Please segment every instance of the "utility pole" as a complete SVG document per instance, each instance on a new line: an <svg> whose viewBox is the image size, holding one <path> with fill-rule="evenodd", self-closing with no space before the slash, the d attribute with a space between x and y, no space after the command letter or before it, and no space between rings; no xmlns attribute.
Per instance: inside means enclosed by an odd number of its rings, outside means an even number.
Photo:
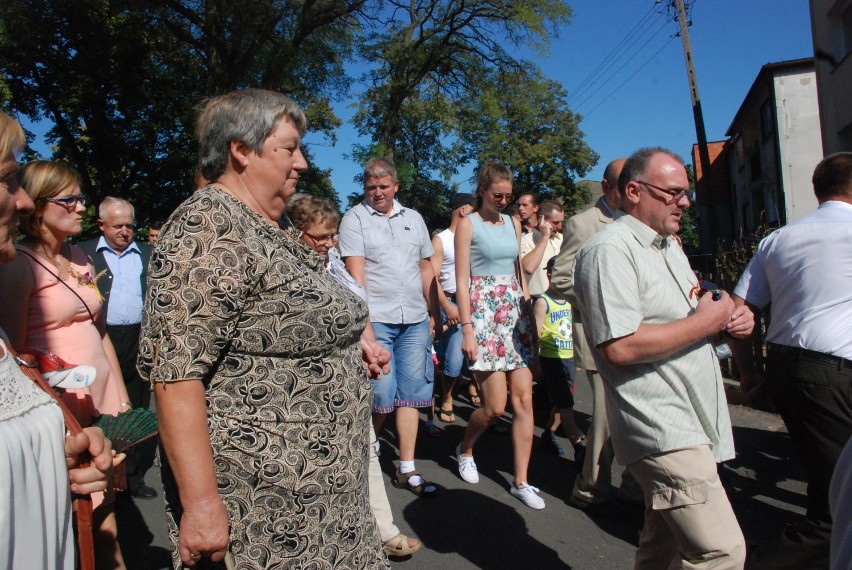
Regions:
<svg viewBox="0 0 852 570"><path fill-rule="evenodd" d="M703 183L708 194L714 190L712 179L711 166L702 110L688 29L688 25L684 0L673 0L676 7L685 58L692 103ZM715 209L711 214L711 207L710 200L704 200L702 204L705 208L712 235L718 236L718 225ZM702 249L709 248L712 244L706 243L702 240Z"/></svg>

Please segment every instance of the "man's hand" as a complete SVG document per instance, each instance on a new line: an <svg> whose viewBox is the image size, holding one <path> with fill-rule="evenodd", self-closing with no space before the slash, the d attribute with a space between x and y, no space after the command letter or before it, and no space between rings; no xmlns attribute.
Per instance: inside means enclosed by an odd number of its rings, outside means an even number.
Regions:
<svg viewBox="0 0 852 570"><path fill-rule="evenodd" d="M219 496L206 501L189 505L184 505L179 530L179 552L181 559L185 566L192 567L204 556L209 556L213 562L220 562L225 556L230 540L230 530L227 509Z"/></svg>
<svg viewBox="0 0 852 570"><path fill-rule="evenodd" d="M387 374L391 371L389 363L391 356L388 350L383 346L374 340L362 334L360 342L362 351L362 358L365 369L369 378L374 379L378 379L382 373Z"/></svg>
<svg viewBox="0 0 852 570"><path fill-rule="evenodd" d="M553 227L551 223L545 219L543 215L538 216L538 223L537 228L541 235L543 241L547 242L553 233Z"/></svg>
<svg viewBox="0 0 852 570"><path fill-rule="evenodd" d="M83 433L65 438L64 449L69 475L71 492L79 494L90 494L94 492L105 491L113 469L122 463L125 458L125 454L115 454L111 447L111 442L105 438L101 429L94 427L84 428ZM85 455L86 451L91 458L91 463L86 467L78 467L82 459L88 459Z"/></svg>
<svg viewBox="0 0 852 570"><path fill-rule="evenodd" d="M709 330L708 335L726 330L727 325L733 321L733 315L736 309L735 305L732 299L725 291L721 291L720 299L714 301L711 294L705 294L700 297L695 311L695 315L703 319L707 324Z"/></svg>
<svg viewBox="0 0 852 570"><path fill-rule="evenodd" d="M755 324L753 311L746 305L741 305L736 308L731 316L731 320L726 326L725 331L736 339L743 339L748 337L752 332Z"/></svg>

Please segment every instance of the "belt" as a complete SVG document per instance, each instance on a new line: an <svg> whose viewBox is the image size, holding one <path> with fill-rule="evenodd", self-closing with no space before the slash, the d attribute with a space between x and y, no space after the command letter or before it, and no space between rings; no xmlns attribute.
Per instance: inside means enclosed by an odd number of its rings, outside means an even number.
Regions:
<svg viewBox="0 0 852 570"><path fill-rule="evenodd" d="M116 329L136 329L141 328L141 323L135 323L133 324L115 325L111 324L107 324L106 327Z"/></svg>
<svg viewBox="0 0 852 570"><path fill-rule="evenodd" d="M830 365L839 369L852 368L852 360L847 359L824 353L798 347L793 347L771 343L768 343L769 352L774 352L782 355L794 357L797 360L808 360L822 363Z"/></svg>

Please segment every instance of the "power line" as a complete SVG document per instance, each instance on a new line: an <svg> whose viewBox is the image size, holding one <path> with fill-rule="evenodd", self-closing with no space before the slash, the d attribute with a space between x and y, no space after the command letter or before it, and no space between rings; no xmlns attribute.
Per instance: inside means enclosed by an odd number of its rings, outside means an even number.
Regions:
<svg viewBox="0 0 852 570"><path fill-rule="evenodd" d="M649 43L654 40L657 36L667 25L669 21L663 21L657 28L639 48L633 52L633 54L608 76L606 80L593 91L589 94L583 97L582 100L576 102L574 106L575 110L580 108L590 100L605 86L616 77L621 70L636 58Z"/></svg>
<svg viewBox="0 0 852 570"><path fill-rule="evenodd" d="M589 117L594 112L617 92L649 63L671 43L677 36L672 36L668 41L628 77L605 97L605 98L589 111L587 114L583 115L584 119Z"/></svg>
<svg viewBox="0 0 852 570"><path fill-rule="evenodd" d="M652 25L649 20L653 17L655 13L659 14L656 9L657 5L655 4L648 10L624 37L603 59L576 88L567 98L569 102L598 81L602 73L623 55L619 53L626 44L631 41L639 28L646 26L646 29Z"/></svg>

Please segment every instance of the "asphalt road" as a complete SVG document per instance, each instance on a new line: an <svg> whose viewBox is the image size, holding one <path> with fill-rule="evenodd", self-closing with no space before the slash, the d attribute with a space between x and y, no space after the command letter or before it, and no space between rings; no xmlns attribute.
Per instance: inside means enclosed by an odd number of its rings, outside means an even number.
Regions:
<svg viewBox="0 0 852 570"><path fill-rule="evenodd" d="M566 455L560 458L542 449L536 436L530 468L530 483L540 488L547 507L540 511L529 509L508 493L511 477L511 438L489 432L477 446L476 455L481 481L473 486L460 480L452 452L462 436L465 420L472 410L465 394L457 397L457 423L444 426L444 433L439 438L428 438L421 428L417 466L426 478L440 486L440 495L433 499L419 499L405 490L395 489L387 478L395 471L396 443L393 434L386 433L382 449L382 466L386 476L386 486L397 524L404 533L417 535L425 546L408 559L392 559L393 567L408 570L444 568L460 569L508 569L512 568L602 570L631 568L642 522L641 512L626 510L615 517L593 518L567 504L576 473L569 442L563 439ZM739 406L729 406L738 456L720 470L748 543L760 543L804 511L806 501L802 472L779 416ZM129 568L151 570L170 567L162 497L148 500L119 499L117 507L123 551ZM579 375L575 397L579 425L585 429L591 405L591 394L584 374ZM537 437L546 418L545 405L537 398ZM155 468L148 474L147 483L160 490L159 471ZM618 485L622 468L614 466L613 485Z"/></svg>

